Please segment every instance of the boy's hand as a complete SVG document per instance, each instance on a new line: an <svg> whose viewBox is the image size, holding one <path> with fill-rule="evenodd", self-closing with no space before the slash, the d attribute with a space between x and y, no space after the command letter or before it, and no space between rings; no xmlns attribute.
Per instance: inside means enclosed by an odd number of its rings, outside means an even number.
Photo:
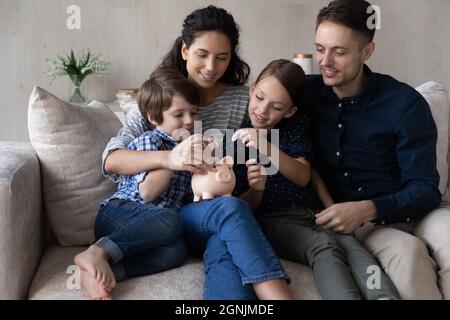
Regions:
<svg viewBox="0 0 450 320"><path fill-rule="evenodd" d="M248 182L250 187L251 188L257 191L264 191L267 179L267 175L265 175L265 169L263 165L261 163L257 164L255 159L251 159L246 162Z"/></svg>

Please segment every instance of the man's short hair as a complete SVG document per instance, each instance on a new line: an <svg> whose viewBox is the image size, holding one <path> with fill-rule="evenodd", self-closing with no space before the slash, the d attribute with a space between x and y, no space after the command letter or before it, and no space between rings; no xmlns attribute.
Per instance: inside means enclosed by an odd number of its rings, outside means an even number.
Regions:
<svg viewBox="0 0 450 320"><path fill-rule="evenodd" d="M172 103L172 99L174 95L178 95L182 97L192 105L198 105L200 102L200 94L198 88L190 81L181 74L177 69L169 68L158 68L150 75L149 79L144 82L140 88L137 95L137 103L142 116L146 119L149 117L153 119L160 125L163 121L163 111L169 109Z"/></svg>
<svg viewBox="0 0 450 320"><path fill-rule="evenodd" d="M368 21L372 14L368 12L368 8L372 6L370 3L364 0L334 0L325 7L321 9L317 17L316 24L316 30L323 21L328 21L343 25L351 29L359 35L364 43L364 45L373 41L375 32L375 28L371 28L368 23Z"/></svg>

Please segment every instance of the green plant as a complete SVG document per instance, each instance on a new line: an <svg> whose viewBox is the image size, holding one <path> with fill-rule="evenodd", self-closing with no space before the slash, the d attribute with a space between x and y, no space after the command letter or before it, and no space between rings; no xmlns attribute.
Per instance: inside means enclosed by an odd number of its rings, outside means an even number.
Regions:
<svg viewBox="0 0 450 320"><path fill-rule="evenodd" d="M79 60L75 55L72 49L71 52L64 57L57 55L56 57L47 59L48 69L46 73L50 80L50 84L58 77L68 75L76 87L73 95L70 101L80 103L85 102L85 98L81 95L80 86L85 77L91 74L105 74L110 63L100 58L101 54L95 56L91 54L90 50L81 55Z"/></svg>

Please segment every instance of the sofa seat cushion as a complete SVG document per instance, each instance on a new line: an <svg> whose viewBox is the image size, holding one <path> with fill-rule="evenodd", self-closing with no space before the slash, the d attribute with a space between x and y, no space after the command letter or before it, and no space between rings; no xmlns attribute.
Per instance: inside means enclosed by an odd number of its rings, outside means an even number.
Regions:
<svg viewBox="0 0 450 320"><path fill-rule="evenodd" d="M183 266L153 275L128 279L118 283L113 292L114 299L127 300L139 300L143 299L154 300L201 300L203 295L204 270L202 262L196 258L189 258ZM86 247L62 247L58 246L50 248L45 252L29 291L29 299L40 300L60 299L65 300L78 300L89 299L85 290L77 288L75 269L73 265L73 257L78 253L86 249ZM320 297L311 272L309 268L303 265L288 261L281 260L292 281L290 285L296 299L303 299L318 300Z"/></svg>

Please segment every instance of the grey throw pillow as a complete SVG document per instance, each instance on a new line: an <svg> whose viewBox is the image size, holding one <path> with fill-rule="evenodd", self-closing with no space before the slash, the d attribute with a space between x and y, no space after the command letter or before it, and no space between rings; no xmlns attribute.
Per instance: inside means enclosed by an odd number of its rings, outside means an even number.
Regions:
<svg viewBox="0 0 450 320"><path fill-rule="evenodd" d="M440 177L439 187L440 191L444 196L447 192L449 171L447 159L449 144L449 120L450 110L448 93L443 85L433 81L429 81L419 86L416 89L427 101L429 105L438 130L438 135L436 151L437 155L437 167Z"/></svg>
<svg viewBox="0 0 450 320"><path fill-rule="evenodd" d="M40 160L42 179L42 189L45 207L52 229L61 245L65 246L78 245L88 245L94 240L93 229L95 219L100 202L115 191L116 187L113 183L102 176L101 165L101 156L105 146L112 136L116 135L122 124L110 109L100 102L95 101L86 106L71 104L60 99L40 87L35 87L29 100L28 121L28 128L31 142Z"/></svg>

